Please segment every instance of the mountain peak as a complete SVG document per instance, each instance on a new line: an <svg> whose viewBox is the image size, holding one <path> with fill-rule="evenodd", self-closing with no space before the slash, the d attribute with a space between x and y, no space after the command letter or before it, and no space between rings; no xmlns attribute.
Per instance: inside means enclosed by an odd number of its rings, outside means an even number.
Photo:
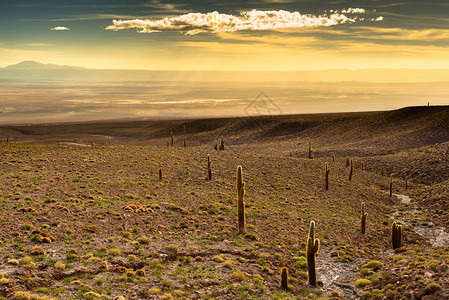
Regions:
<svg viewBox="0 0 449 300"><path fill-rule="evenodd" d="M79 67L69 66L65 66L53 64L45 64L34 61L24 61L17 64L6 66L8 67L2 68L5 70L34 70L63 69L83 69L85 68Z"/></svg>

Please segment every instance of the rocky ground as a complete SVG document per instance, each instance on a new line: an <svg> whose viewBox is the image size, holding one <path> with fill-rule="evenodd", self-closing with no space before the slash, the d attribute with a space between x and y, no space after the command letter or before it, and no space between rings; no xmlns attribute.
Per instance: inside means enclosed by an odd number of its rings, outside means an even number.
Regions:
<svg viewBox="0 0 449 300"><path fill-rule="evenodd" d="M44 299L48 297L66 299L170 299L174 298L265 299L339 298L408 299L428 297L442 299L448 296L448 245L433 247L429 238L420 234L414 225L437 227L424 203L413 201L417 211L409 211L399 198L388 196L389 178L373 171L361 171L358 158L352 181L344 156L333 162L331 158L308 159L281 155L247 153L230 148L224 151L215 151L205 147L99 146L90 147L1 143L0 148L2 160L0 164L0 215L2 227L0 234L0 296L14 299ZM305 249L308 227L311 220L317 223L317 236L321 242L321 249L317 255L318 287L308 286ZM235 174L238 165L242 165L246 184L246 205L247 235L237 233ZM396 251L391 250L390 229L393 219L401 217L404 223L404 247ZM399 194L418 193L424 185L409 183L407 192L403 179L393 179L394 191ZM366 235L360 233L360 203L366 202L368 217ZM289 269L289 290L280 289L280 270L284 265ZM323 173L326 162L331 169L329 190L325 190ZM212 157L213 179L207 181L206 156ZM159 168L164 172L162 182L158 177Z"/></svg>

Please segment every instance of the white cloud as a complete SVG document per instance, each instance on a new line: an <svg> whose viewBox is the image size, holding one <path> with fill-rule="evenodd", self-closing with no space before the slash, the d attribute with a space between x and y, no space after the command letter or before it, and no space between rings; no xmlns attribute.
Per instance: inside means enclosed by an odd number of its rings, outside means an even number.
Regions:
<svg viewBox="0 0 449 300"><path fill-rule="evenodd" d="M229 32L243 30L267 30L330 26L361 21L358 17L349 17L344 14L336 12L329 15L321 15L317 16L308 14L302 14L298 12L291 12L282 10L274 11L266 11L252 10L243 12L239 15L221 14L215 11L207 13L190 13L172 17L168 17L157 20L143 19L125 20L113 20L113 24L105 28L108 30L119 30L137 28L139 33L149 33L167 31L173 31L182 32L188 35L193 35L204 32L211 32L215 33L224 32ZM366 10L355 8L346 10L349 13L360 13Z"/></svg>
<svg viewBox="0 0 449 300"><path fill-rule="evenodd" d="M342 13L361 14L366 12L365 9L361 8L349 8L347 9L342 10Z"/></svg>
<svg viewBox="0 0 449 300"><path fill-rule="evenodd" d="M49 30L60 31L66 31L71 29L63 26L58 26L53 28L52 28Z"/></svg>
<svg viewBox="0 0 449 300"><path fill-rule="evenodd" d="M384 19L383 16L380 16L376 18L372 18L371 21L376 21L374 22L382 21Z"/></svg>

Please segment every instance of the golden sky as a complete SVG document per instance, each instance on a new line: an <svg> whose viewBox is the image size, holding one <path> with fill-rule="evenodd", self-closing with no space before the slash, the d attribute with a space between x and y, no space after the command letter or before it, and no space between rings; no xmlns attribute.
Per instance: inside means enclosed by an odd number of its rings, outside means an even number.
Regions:
<svg viewBox="0 0 449 300"><path fill-rule="evenodd" d="M19 0L1 4L0 68L26 60L32 60L47 63L109 69L188 70L300 70L386 68L449 69L449 20L447 16L449 5L446 1L419 2L365 1L338 1L291 1L287 0L235 1L130 1L118 0L70 1L66 0L38 2Z"/></svg>

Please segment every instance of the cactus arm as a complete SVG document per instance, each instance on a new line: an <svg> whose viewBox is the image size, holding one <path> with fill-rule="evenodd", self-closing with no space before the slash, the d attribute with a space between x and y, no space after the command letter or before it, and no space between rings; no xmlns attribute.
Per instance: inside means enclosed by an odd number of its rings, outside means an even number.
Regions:
<svg viewBox="0 0 449 300"><path fill-rule="evenodd" d="M320 243L319 239L315 239L314 247L313 248L313 252L316 253L319 251Z"/></svg>

